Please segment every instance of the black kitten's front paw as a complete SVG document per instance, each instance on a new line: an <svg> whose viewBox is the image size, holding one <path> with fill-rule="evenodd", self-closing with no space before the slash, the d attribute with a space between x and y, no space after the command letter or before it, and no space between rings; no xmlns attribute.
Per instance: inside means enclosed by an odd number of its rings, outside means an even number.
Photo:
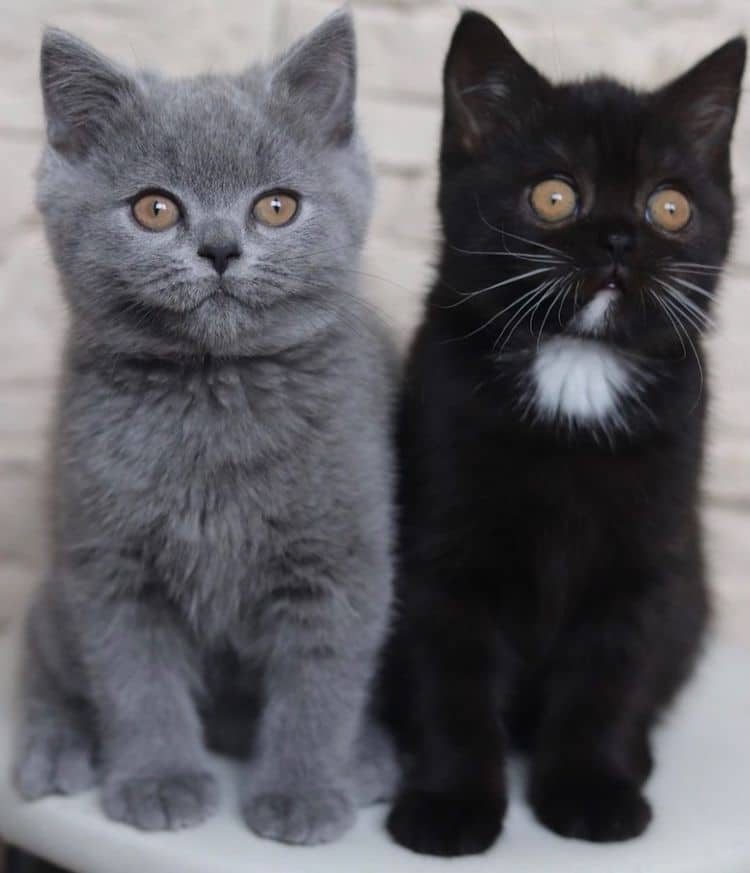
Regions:
<svg viewBox="0 0 750 873"><path fill-rule="evenodd" d="M570 769L563 771L552 771L537 779L531 793L531 802L539 821L562 836L598 842L611 842L627 840L641 835L651 821L651 809L637 785L614 773Z"/></svg>
<svg viewBox="0 0 750 873"><path fill-rule="evenodd" d="M387 820L387 827L396 842L418 853L443 856L455 856L476 854L486 851L494 842L500 833L506 806L505 797L486 792L434 792L418 790L407 790L400 794Z"/></svg>

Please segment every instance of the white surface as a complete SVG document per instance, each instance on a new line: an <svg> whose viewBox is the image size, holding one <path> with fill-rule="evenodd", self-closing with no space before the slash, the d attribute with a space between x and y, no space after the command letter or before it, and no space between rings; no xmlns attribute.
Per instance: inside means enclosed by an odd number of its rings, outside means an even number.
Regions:
<svg viewBox="0 0 750 873"><path fill-rule="evenodd" d="M362 812L355 829L337 844L313 848L292 848L257 839L243 827L237 811L232 769L222 765L223 801L219 814L201 827L176 834L143 834L104 819L98 809L95 791L76 798L51 798L31 804L20 803L9 782L18 633L15 626L11 633L0 633L0 833L5 839L82 873L324 873L416 873L449 869L454 873L490 871L517 873L750 873L750 652L715 644L657 742L657 769L646 790L655 807L655 819L645 836L625 844L603 846L561 839L538 826L523 802L519 771L514 770L514 797L502 837L488 855L452 861L416 856L390 843L383 831L384 806Z"/></svg>

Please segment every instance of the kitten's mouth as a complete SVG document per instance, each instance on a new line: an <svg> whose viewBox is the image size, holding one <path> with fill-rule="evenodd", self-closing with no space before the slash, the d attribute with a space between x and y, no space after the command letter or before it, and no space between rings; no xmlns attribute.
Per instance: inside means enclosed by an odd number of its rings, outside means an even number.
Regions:
<svg viewBox="0 0 750 873"><path fill-rule="evenodd" d="M593 299L599 294L610 292L609 293L621 294L624 292L624 288L623 284L616 276L612 276L594 290L593 295Z"/></svg>
<svg viewBox="0 0 750 873"><path fill-rule="evenodd" d="M207 305L218 302L236 302L243 303L242 299L228 288L224 282L220 281L215 288L190 307L187 311L191 313L198 311Z"/></svg>

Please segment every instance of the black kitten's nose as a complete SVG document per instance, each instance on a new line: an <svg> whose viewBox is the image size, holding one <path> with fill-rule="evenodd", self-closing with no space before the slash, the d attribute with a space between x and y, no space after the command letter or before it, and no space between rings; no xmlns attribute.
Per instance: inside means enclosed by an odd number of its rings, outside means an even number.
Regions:
<svg viewBox="0 0 750 873"><path fill-rule="evenodd" d="M236 242L224 244L204 244L198 250L198 256L212 260L215 271L220 275L224 273L228 266L230 259L236 258L241 255L241 250Z"/></svg>
<svg viewBox="0 0 750 873"><path fill-rule="evenodd" d="M630 253L634 246L634 240L631 233L620 231L608 233L606 239L606 247L610 252L614 260L621 260L623 256Z"/></svg>

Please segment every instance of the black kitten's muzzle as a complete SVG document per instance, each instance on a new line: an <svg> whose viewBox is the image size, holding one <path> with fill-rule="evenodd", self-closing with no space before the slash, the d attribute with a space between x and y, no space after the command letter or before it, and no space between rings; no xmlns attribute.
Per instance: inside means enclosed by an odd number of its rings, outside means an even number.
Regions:
<svg viewBox="0 0 750 873"><path fill-rule="evenodd" d="M618 292L622 294L627 294L633 281L633 273L631 269L618 264L613 264L608 266L587 270L581 286L579 298L581 304L588 303L599 294L605 292Z"/></svg>

